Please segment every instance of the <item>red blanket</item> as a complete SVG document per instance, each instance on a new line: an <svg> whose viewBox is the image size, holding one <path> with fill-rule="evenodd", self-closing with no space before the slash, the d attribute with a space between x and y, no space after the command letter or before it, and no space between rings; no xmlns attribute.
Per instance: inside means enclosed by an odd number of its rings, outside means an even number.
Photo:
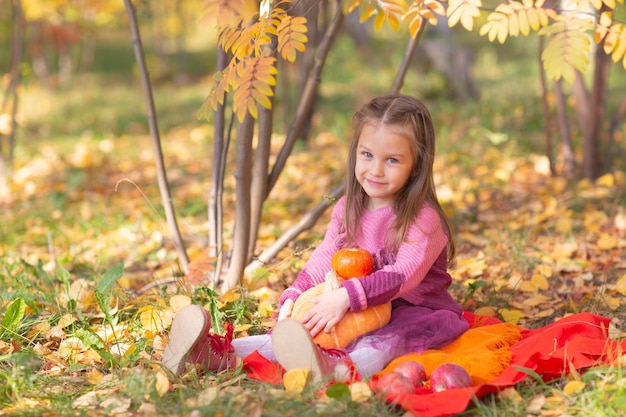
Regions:
<svg viewBox="0 0 626 417"><path fill-rule="evenodd" d="M572 369L581 370L613 361L626 351L626 340L612 340L609 336L609 319L586 313L581 313L566 317L544 327L533 330L522 330L522 339L510 347L512 355L510 364L499 375L489 382L463 389L457 389L436 393L421 391L414 395L390 395L388 399L397 403L413 415L421 417L445 417L464 411L472 400L514 385L518 383L528 376L524 368L534 371L546 381L565 375ZM255 353L244 359L244 367L249 377L272 383L281 383L282 370ZM470 313L466 313L466 318L475 326L486 326L501 323L493 318L478 318Z"/></svg>

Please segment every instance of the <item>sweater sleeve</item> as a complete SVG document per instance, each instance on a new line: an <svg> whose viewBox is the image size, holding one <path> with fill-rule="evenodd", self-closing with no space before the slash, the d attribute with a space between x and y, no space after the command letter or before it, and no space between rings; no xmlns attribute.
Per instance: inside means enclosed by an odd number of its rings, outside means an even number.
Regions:
<svg viewBox="0 0 626 417"><path fill-rule="evenodd" d="M401 244L394 262L390 262L366 277L345 281L341 284L347 289L350 299L350 311L360 311L371 305L378 305L402 297L406 298L409 302L419 302L417 294L423 291L420 287L426 288L431 286L430 281L440 276L438 269L443 268L442 275L444 281L442 287L446 292L449 285L449 276L445 270L447 265L445 258L445 252L448 238L442 227L438 213L428 206L420 211L416 221L409 229L405 242ZM440 261L435 268L435 262L443 256L443 266ZM426 279L430 274L432 278Z"/></svg>
<svg viewBox="0 0 626 417"><path fill-rule="evenodd" d="M304 267L298 274L291 286L284 290L279 300L279 307L283 304L286 299L296 300L298 296L310 288L325 281L326 275L331 268L331 258L338 248L339 242L339 237L342 232L345 201L342 197L336 204L332 212L328 228L322 242L315 249Z"/></svg>

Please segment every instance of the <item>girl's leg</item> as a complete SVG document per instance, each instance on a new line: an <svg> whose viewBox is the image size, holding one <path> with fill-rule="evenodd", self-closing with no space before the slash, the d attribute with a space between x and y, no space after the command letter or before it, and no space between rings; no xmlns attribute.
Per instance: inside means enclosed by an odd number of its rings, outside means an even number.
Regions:
<svg viewBox="0 0 626 417"><path fill-rule="evenodd" d="M256 350L265 358L273 362L277 362L277 360L272 349L271 340L271 336L267 333L262 335L248 336L232 340L231 345L234 349L237 356L241 358L244 358Z"/></svg>
<svg viewBox="0 0 626 417"><path fill-rule="evenodd" d="M367 335L360 338L352 345L348 347L348 354L355 365L356 369L363 378L367 378L383 370L388 363L396 357L396 351L395 347L398 342L395 338L389 337L369 336Z"/></svg>

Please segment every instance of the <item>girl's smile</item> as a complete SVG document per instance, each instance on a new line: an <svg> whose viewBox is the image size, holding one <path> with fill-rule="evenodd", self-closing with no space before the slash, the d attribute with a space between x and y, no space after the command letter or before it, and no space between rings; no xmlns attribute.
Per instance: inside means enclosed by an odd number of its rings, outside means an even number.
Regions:
<svg viewBox="0 0 626 417"><path fill-rule="evenodd" d="M368 209L373 210L393 204L397 194L404 186L410 177L413 170L414 158L412 154L409 140L401 130L381 124L369 124L363 127L358 143L355 171L356 178L363 188L369 198Z"/></svg>

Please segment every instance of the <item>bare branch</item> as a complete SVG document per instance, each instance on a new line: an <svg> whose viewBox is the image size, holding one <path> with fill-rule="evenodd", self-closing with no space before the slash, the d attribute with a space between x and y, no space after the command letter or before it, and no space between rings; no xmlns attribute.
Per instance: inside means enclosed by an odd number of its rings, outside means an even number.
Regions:
<svg viewBox="0 0 626 417"><path fill-rule="evenodd" d="M132 36L132 41L143 87L147 110L148 121L155 153L155 158L159 187L165 211L166 217L175 245L184 274L188 272L188 266L189 262L184 243L179 230L167 179L156 114L152 93L152 89L147 68L135 11L131 0L124 0L129 20Z"/></svg>

